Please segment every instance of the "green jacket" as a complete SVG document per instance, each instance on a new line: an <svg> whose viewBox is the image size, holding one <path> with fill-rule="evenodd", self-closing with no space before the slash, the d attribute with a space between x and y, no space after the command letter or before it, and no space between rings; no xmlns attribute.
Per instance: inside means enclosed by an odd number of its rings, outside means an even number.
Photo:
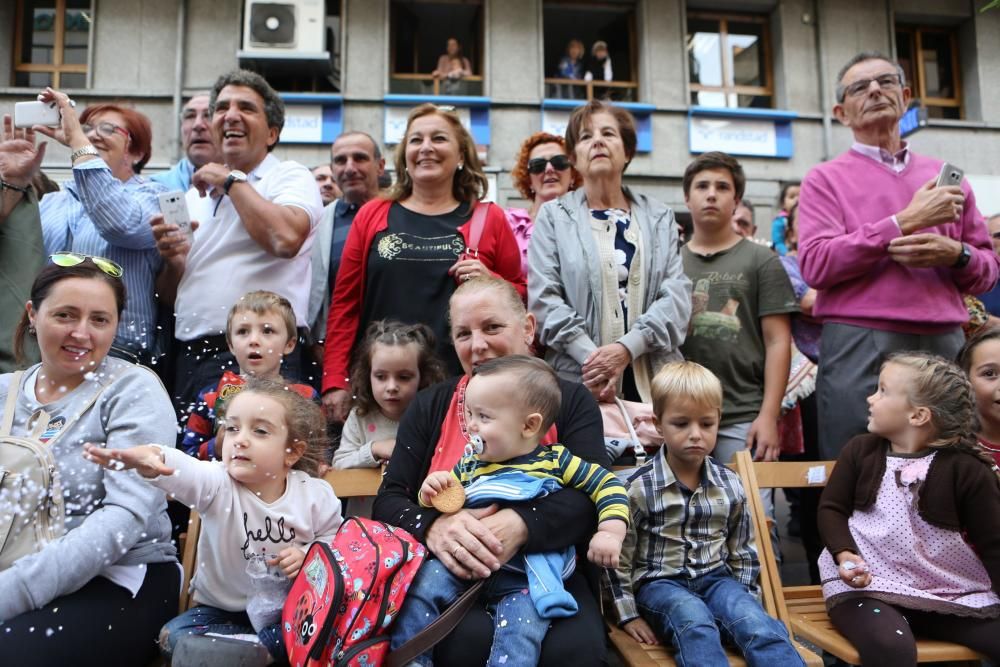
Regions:
<svg viewBox="0 0 1000 667"><path fill-rule="evenodd" d="M0 219L0 373L8 373L15 369L13 338L16 327L24 312L32 283L46 261L39 211L38 201L32 190L14 208L6 219ZM21 366L26 367L38 362L38 351L33 338L27 336L25 348L26 358Z"/></svg>

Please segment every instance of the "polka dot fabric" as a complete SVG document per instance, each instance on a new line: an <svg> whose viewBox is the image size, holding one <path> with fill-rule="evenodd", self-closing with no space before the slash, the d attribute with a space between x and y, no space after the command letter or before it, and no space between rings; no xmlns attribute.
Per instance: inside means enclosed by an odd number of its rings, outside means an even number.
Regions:
<svg viewBox="0 0 1000 667"><path fill-rule="evenodd" d="M831 554L824 549L819 561L824 596L829 606L846 594L863 594L870 597L889 599L902 606L960 614L995 606L1000 610L1000 598L992 591L989 577L981 561L960 533L932 526L920 517L917 510L917 498L936 452L919 457L889 455L875 504L867 511L855 510L848 522L851 533L872 574L872 582L866 589L854 589L842 582Z"/></svg>

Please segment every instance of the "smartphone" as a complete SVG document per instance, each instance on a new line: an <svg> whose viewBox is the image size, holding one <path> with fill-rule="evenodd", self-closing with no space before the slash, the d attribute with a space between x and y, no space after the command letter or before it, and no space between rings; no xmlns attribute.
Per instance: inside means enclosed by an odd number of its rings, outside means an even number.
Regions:
<svg viewBox="0 0 1000 667"><path fill-rule="evenodd" d="M56 104L37 101L23 102L14 104L14 127L19 128L29 128L36 125L56 127L61 124L60 111Z"/></svg>
<svg viewBox="0 0 1000 667"><path fill-rule="evenodd" d="M160 210L164 217L165 222L177 225L183 233L187 235L190 241L193 239L193 232L186 203L185 193L180 191L172 191L174 192L163 193L158 195Z"/></svg>
<svg viewBox="0 0 1000 667"><path fill-rule="evenodd" d="M963 170L947 162L942 165L935 187L950 186L960 186L963 179L964 174Z"/></svg>

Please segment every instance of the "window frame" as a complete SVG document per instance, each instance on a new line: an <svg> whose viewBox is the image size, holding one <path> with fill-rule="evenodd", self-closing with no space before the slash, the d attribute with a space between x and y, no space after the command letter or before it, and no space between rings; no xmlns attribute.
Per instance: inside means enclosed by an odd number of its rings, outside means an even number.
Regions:
<svg viewBox="0 0 1000 667"><path fill-rule="evenodd" d="M911 89L913 99L918 100L924 107L957 108L960 120L965 118L962 90L957 28L945 26L930 26L915 24L902 23L894 26L894 33L908 33L910 37L911 51L909 55L913 68L913 80L906 82ZM954 97L947 98L924 96L926 88L926 69L922 55L922 33L934 33L947 35L950 50L952 74L954 86ZM895 54L899 60L898 45Z"/></svg>
<svg viewBox="0 0 1000 667"><path fill-rule="evenodd" d="M592 101L594 97L593 91L595 87L608 89L615 88L633 91L633 98L630 102L640 102L639 52L639 35L637 19L639 8L639 1L635 0L630 6L628 14L629 46L629 66L633 76L631 80L616 80L608 81L596 80L588 81L543 76L544 90L548 90L550 85L569 85L584 88L585 92L585 99L580 99L581 103ZM545 39L544 17L546 5L569 5L578 4L577 0L543 0L540 4L540 9L542 21L542 38ZM598 2L585 3L589 6L618 8L620 4Z"/></svg>
<svg viewBox="0 0 1000 667"><path fill-rule="evenodd" d="M389 43L388 90L392 93L394 80L426 82L431 85L430 95L437 97L455 97L441 92L441 80L433 77L431 73L409 72L397 72L397 40L398 20L393 8L396 3L388 0ZM465 81L478 84L481 91L479 95L485 94L485 41L487 4L485 0L478 0L474 3L479 9L476 30L477 49L475 62L469 57L473 72L480 72L462 78ZM414 45L417 49L420 42L420 32L414 30ZM447 4L437 0L423 0L428 4ZM416 0L413 4L421 4L420 0Z"/></svg>
<svg viewBox="0 0 1000 667"><path fill-rule="evenodd" d="M732 14L715 12L689 11L686 16L686 22L692 19L719 21L721 69L723 86L714 86L691 82L688 75L688 99L690 105L691 92L710 92L739 95L766 96L770 101L770 106L765 108L775 108L775 97L772 46L770 27L770 17L757 14ZM727 85L727 81L731 80L726 54L729 32L727 25L731 22L760 24L762 28L765 86ZM733 107L727 105L719 108L733 109L754 108L737 106ZM685 25L685 37L690 34L688 25Z"/></svg>
<svg viewBox="0 0 1000 667"><path fill-rule="evenodd" d="M55 14L53 56L52 64L39 64L22 61L23 42L26 0L17 0L15 11L14 53L12 79L20 73L46 73L52 75L51 88L61 89L61 78L63 74L83 74L86 78L89 87L89 66L93 43L93 22L88 32L87 63L77 64L68 64L63 62L65 39L66 13L66 0L55 0ZM90 0L89 9L92 19L94 12L94 2Z"/></svg>

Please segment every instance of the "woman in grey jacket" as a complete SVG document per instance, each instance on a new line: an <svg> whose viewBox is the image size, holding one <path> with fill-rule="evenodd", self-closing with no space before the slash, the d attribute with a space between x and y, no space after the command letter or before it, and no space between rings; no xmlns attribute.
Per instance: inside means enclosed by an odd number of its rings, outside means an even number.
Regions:
<svg viewBox="0 0 1000 667"><path fill-rule="evenodd" d="M43 410L49 416L48 429L39 437L53 452L65 502L65 533L36 552L21 556L0 574L0 665L144 665L155 657L158 629L177 612L180 575L163 493L131 473L110 474L82 459L83 444L89 442L116 449L151 442L174 442L177 436L173 409L159 380L149 369L107 356L126 300L120 267L109 260L63 252L35 278L26 311L17 330L15 348L21 349L26 334L37 338L42 361L19 375L0 375L0 405L6 405L9 393L16 395L11 434L26 438ZM11 507L0 507L0 529L9 527ZM0 505L12 499L0 487Z"/></svg>
<svg viewBox="0 0 1000 667"><path fill-rule="evenodd" d="M615 396L650 402L649 381L666 361L678 359L691 311L691 286L682 269L673 211L661 203L623 187L623 174L636 152L637 139L633 119L627 111L602 101L593 101L573 112L566 131L567 153L584 180L583 187L543 206L537 217L528 254L528 304L538 322L540 342L547 347L546 360L566 379L583 382L600 401L612 401Z"/></svg>

